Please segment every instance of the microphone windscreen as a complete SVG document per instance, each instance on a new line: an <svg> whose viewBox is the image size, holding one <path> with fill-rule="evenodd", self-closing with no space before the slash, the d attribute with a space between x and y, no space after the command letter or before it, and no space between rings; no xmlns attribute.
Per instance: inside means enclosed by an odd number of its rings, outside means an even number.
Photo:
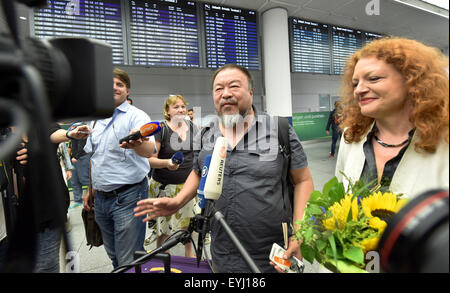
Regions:
<svg viewBox="0 0 450 293"><path fill-rule="evenodd" d="M159 122L150 122L144 125L140 128L140 132L143 137L154 135L160 131L161 131L161 127Z"/></svg>
<svg viewBox="0 0 450 293"><path fill-rule="evenodd" d="M219 137L216 141L213 152L212 156L209 170L207 178L205 183L204 194L206 199L213 200L217 200L220 196L222 192L225 162L227 151L227 139L224 137Z"/></svg>
<svg viewBox="0 0 450 293"><path fill-rule="evenodd" d="M203 167L202 169L201 178L198 190L198 196L199 200L198 204L201 209L204 209L205 207L204 189L206 180L208 175L210 165L211 161L212 155L207 155L205 158Z"/></svg>
<svg viewBox="0 0 450 293"><path fill-rule="evenodd" d="M183 163L184 159L183 153L181 151L177 151L172 157L171 159L173 164L181 165Z"/></svg>

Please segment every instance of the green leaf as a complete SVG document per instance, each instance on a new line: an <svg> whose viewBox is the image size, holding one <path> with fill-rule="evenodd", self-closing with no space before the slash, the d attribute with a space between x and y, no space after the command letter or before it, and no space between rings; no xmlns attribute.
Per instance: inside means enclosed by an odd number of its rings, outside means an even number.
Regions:
<svg viewBox="0 0 450 293"><path fill-rule="evenodd" d="M330 205L327 201L323 200L308 200L308 204L311 205L315 205L320 207L321 206L325 208L325 209L329 209L328 208Z"/></svg>
<svg viewBox="0 0 450 293"><path fill-rule="evenodd" d="M310 196L309 200L314 201L322 199L323 197L322 193L320 191L314 190L310 195Z"/></svg>
<svg viewBox="0 0 450 293"><path fill-rule="evenodd" d="M327 242L323 241L322 239L318 239L316 242L316 247L319 252L323 250L327 245Z"/></svg>
<svg viewBox="0 0 450 293"><path fill-rule="evenodd" d="M342 183L338 183L340 184L337 184L330 189L328 195L329 199L333 202L337 202L344 198L345 194L345 189Z"/></svg>
<svg viewBox="0 0 450 293"><path fill-rule="evenodd" d="M364 264L364 255L362 249L359 247L352 247L348 249L344 249L343 256L344 254L344 257L356 263L363 264Z"/></svg>
<svg viewBox="0 0 450 293"><path fill-rule="evenodd" d="M313 215L322 215L323 213L322 209L319 206L311 204L308 208L309 212Z"/></svg>
<svg viewBox="0 0 450 293"><path fill-rule="evenodd" d="M310 241L308 240L310 240L313 233L313 231L312 227L309 227L305 234L305 241L308 242Z"/></svg>
<svg viewBox="0 0 450 293"><path fill-rule="evenodd" d="M334 258L336 265L337 263L337 252L335 240L333 234L331 234L328 238L329 243L330 243Z"/></svg>
<svg viewBox="0 0 450 293"><path fill-rule="evenodd" d="M323 188L323 192L322 192L325 197L328 197L328 194L331 188L337 184L338 184L338 180L336 176L331 179L331 180L326 183L325 184Z"/></svg>
<svg viewBox="0 0 450 293"><path fill-rule="evenodd" d="M368 273L368 272L352 264L347 261L338 260L337 262L337 266L334 264L330 262L326 262L325 261L324 266L330 270L337 273ZM335 268L338 267L339 269Z"/></svg>
<svg viewBox="0 0 450 293"><path fill-rule="evenodd" d="M314 261L315 256L315 252L313 248L308 245L304 243L302 243L300 249L301 247L301 253L304 258L309 262L312 264Z"/></svg>

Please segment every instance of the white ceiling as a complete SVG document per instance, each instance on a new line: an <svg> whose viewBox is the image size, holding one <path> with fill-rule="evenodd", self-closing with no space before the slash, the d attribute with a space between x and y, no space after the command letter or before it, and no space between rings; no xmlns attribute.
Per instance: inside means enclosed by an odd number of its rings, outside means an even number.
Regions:
<svg viewBox="0 0 450 293"><path fill-rule="evenodd" d="M239 7L258 11L260 15L265 11L271 8L280 7L287 9L289 16L330 24L355 28L371 32L407 37L416 39L439 48L448 52L449 44L449 24L448 11L418 0L404 0L398 1L394 0L208 0L203 2L215 3L219 5ZM379 15L373 15L371 16L366 14L366 7L370 2L375 3L379 1ZM427 12L419 9L413 6L421 6L434 12Z"/></svg>

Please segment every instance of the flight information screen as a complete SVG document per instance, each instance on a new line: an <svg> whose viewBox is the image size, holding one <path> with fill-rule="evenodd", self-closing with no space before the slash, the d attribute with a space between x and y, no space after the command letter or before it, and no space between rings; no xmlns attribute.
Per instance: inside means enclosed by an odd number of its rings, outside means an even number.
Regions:
<svg viewBox="0 0 450 293"><path fill-rule="evenodd" d="M195 1L177 0L130 0L130 12L131 18L130 31L132 64L137 65L168 66L191 67L199 67L199 46L197 10L197 5Z"/></svg>
<svg viewBox="0 0 450 293"><path fill-rule="evenodd" d="M206 51L206 59L207 67L216 68L228 63L234 63L245 67L248 69L259 69L258 37L257 28L257 18L256 11L227 7L203 3L203 10L205 21Z"/></svg>
<svg viewBox="0 0 450 293"><path fill-rule="evenodd" d="M47 0L48 7L34 10L34 15L33 19L34 25L34 35L39 38L69 37L83 37L95 39L105 42L112 46L113 64L126 64L124 53L124 41L120 0L97 0L93 1L87 0Z"/></svg>
<svg viewBox="0 0 450 293"><path fill-rule="evenodd" d="M367 44L371 42L373 40L379 39L383 37L383 35L375 33L368 32L364 32L364 38L365 44Z"/></svg>
<svg viewBox="0 0 450 293"><path fill-rule="evenodd" d="M351 55L362 47L363 41L362 32L358 30L340 27L332 26L332 48L333 70L333 74L343 74L347 60Z"/></svg>
<svg viewBox="0 0 450 293"><path fill-rule="evenodd" d="M292 18L290 18L291 50L291 66L293 72L302 72L313 73L330 74L331 68L331 60L329 32L329 25Z"/></svg>

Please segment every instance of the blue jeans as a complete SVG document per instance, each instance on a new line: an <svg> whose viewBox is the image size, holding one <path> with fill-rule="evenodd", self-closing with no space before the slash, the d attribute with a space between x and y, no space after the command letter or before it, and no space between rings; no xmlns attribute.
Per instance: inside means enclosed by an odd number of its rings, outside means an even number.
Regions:
<svg viewBox="0 0 450 293"><path fill-rule="evenodd" d="M89 155L84 155L77 160L77 162L73 164L74 168L75 168L72 172L71 184L74 197L74 201L80 203L82 202L82 186L89 186Z"/></svg>
<svg viewBox="0 0 450 293"><path fill-rule="evenodd" d="M148 182L146 178L142 182L122 192L116 197L105 197L99 190L96 194L94 203L95 211L95 219L101 230L105 249L112 262L114 268L126 264L131 263L134 259L134 255L135 251L140 251L144 250L143 244L144 244L146 228L145 223L142 222L143 217L138 218L134 216L134 209L138 201L148 197Z"/></svg>
<svg viewBox="0 0 450 293"><path fill-rule="evenodd" d="M38 273L60 273L60 261L59 256L61 241L62 234L60 229L54 228L46 228L37 234L37 245L36 262L35 267L33 272Z"/></svg>
<svg viewBox="0 0 450 293"><path fill-rule="evenodd" d="M331 150L331 154L334 155L335 153L336 144L340 136L340 132L336 131L332 131L332 139Z"/></svg>

